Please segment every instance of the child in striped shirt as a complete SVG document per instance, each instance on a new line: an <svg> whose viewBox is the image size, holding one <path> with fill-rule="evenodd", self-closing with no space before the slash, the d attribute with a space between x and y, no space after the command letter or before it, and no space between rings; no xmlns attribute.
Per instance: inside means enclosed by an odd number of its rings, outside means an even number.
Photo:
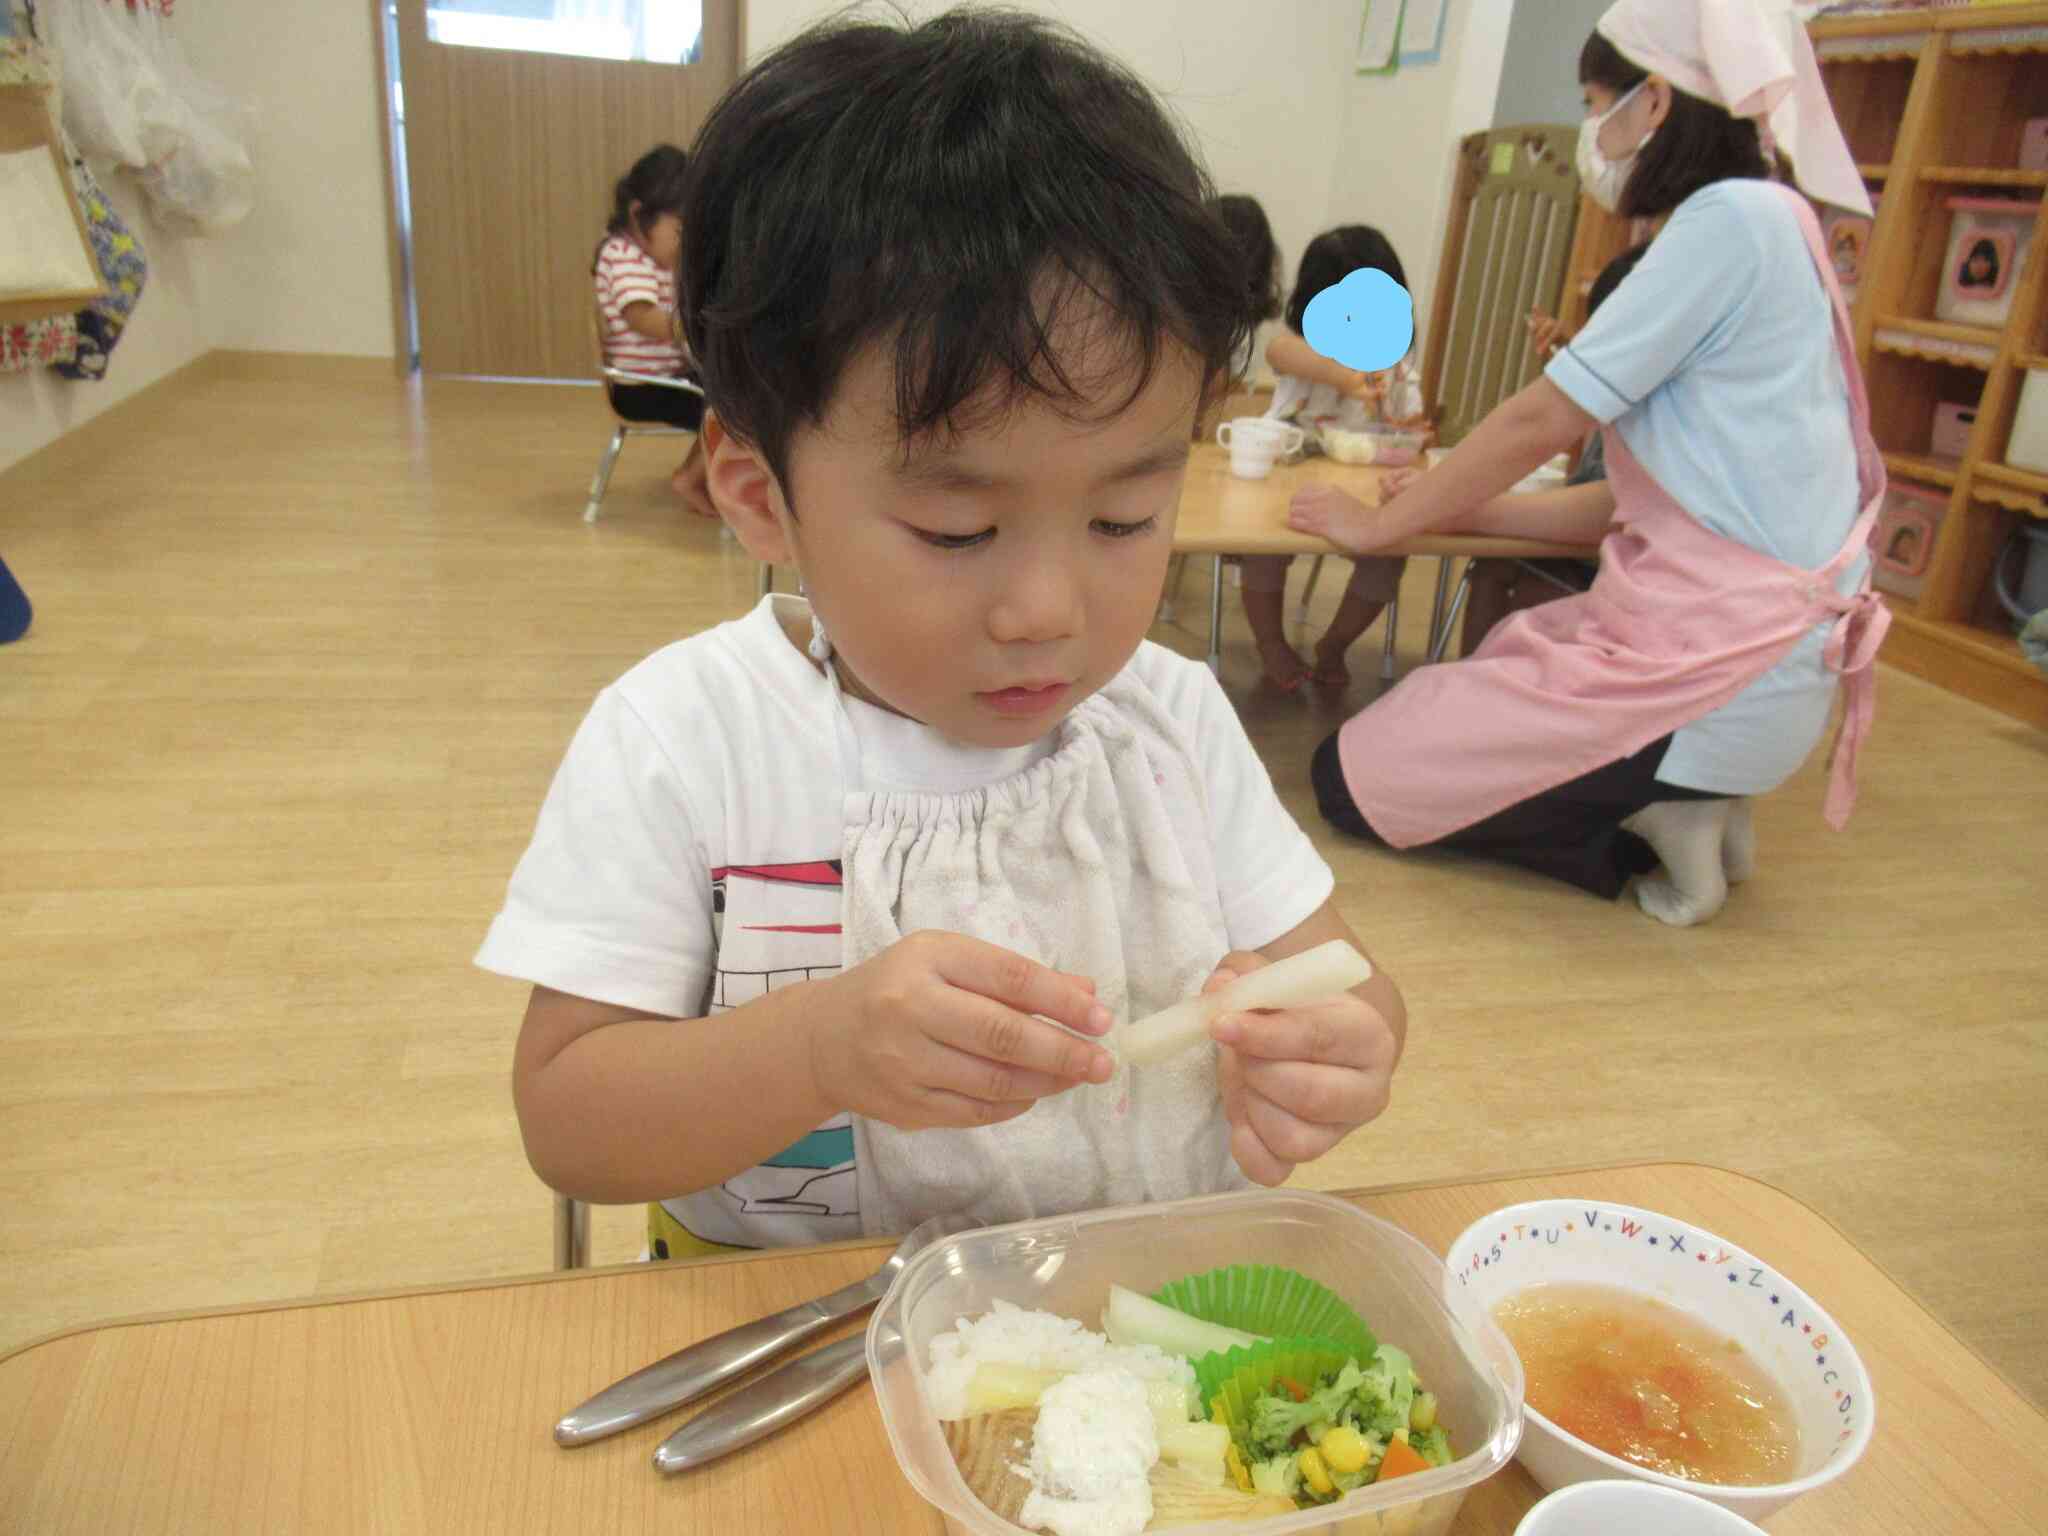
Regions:
<svg viewBox="0 0 2048 1536"><path fill-rule="evenodd" d="M681 209L686 153L673 145L660 145L643 155L615 187L614 208L593 263L593 283L605 360L609 366L652 377L696 377L682 339L676 303L675 268L681 244ZM606 382L613 408L626 420L663 423L696 431L702 423L702 395L655 384L625 385ZM687 459L674 476L678 493L686 492Z"/></svg>

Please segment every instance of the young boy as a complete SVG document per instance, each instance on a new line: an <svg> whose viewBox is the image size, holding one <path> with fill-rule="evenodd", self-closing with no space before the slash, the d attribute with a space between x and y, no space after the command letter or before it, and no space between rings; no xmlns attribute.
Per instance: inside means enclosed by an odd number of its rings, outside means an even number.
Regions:
<svg viewBox="0 0 2048 1536"><path fill-rule="evenodd" d="M655 1254L893 1233L942 1210L990 1222L1279 1181L1384 1109L1406 1019L1386 976L1316 1006L1227 1018L1181 1060L1121 1072L1099 1041L1120 1022L1330 938L1354 938L1330 903L1332 877L1279 799L1208 670L1143 641L1162 587L1194 415L1243 338L1242 274L1197 165L1143 85L1063 31L1016 17L956 13L910 28L836 23L808 33L758 65L716 106L691 156L680 301L711 404L704 437L710 492L750 553L799 570L807 592L660 651L602 694L571 745L478 963L535 983L514 1061L514 1096L530 1161L552 1186L595 1202L648 1201Z"/></svg>

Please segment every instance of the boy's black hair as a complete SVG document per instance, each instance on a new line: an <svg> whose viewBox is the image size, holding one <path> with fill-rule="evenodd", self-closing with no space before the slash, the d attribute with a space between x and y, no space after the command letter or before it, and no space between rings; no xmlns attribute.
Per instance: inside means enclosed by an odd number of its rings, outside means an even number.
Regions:
<svg viewBox="0 0 2048 1536"><path fill-rule="evenodd" d="M1285 308L1285 323L1291 331L1301 334L1306 307L1317 294L1339 283L1350 272L1364 268L1380 269L1405 289L1405 271L1389 240L1378 229L1360 224L1337 227L1315 237L1305 249L1297 271L1297 280Z"/></svg>
<svg viewBox="0 0 2048 1536"><path fill-rule="evenodd" d="M1092 419L1126 409L1149 384L1170 341L1185 347L1202 368L1204 396L1220 383L1246 330L1241 259L1209 201L1210 186L1195 156L1144 84L1068 31L1021 13L953 11L911 27L836 19L809 30L756 65L715 105L691 153L680 264L680 309L711 407L739 440L755 448L787 490L788 449L797 427L823 419L845 367L869 344L893 350L897 424L906 453L920 438L964 430L1035 396ZM1093 398L1129 370L1101 366L1093 342L1121 341L1137 369L1115 403Z"/></svg>
<svg viewBox="0 0 2048 1536"><path fill-rule="evenodd" d="M1214 206L1241 254L1244 271L1244 290L1247 313L1253 325L1278 318L1282 310L1277 246L1266 214L1257 199L1243 194L1227 194L1216 199Z"/></svg>
<svg viewBox="0 0 2048 1536"><path fill-rule="evenodd" d="M1628 249L1606 264L1597 275L1588 292L1588 318L1594 315L1648 252L1650 246L1646 243Z"/></svg>
<svg viewBox="0 0 2048 1536"><path fill-rule="evenodd" d="M1625 218L1652 217L1672 211L1693 193L1727 178L1769 179L1771 173L1754 120L1735 118L1722 107L1672 87L1668 116L1642 148L1620 197L1616 213ZM1597 84L1619 96L1648 78L1648 73L1627 59L1603 34L1591 33L1580 54L1578 73L1581 85Z"/></svg>
<svg viewBox="0 0 2048 1536"><path fill-rule="evenodd" d="M643 232L646 225L662 213L681 214L688 161L686 151L672 144L661 144L643 154L615 185L613 209L607 223L608 235ZM636 231L633 207L641 204L640 228Z"/></svg>

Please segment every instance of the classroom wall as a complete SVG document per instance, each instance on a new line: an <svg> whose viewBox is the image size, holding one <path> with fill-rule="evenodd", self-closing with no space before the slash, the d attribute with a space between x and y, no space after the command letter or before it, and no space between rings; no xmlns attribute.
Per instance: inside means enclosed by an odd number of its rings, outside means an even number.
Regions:
<svg viewBox="0 0 2048 1536"><path fill-rule="evenodd" d="M1400 256L1416 303L1418 347L1426 331L1441 248L1457 141L1461 136L1489 126L1506 54L1511 0L1450 0L1440 63L1403 69L1390 77L1347 74L1326 203L1328 223L1368 223L1382 228Z"/></svg>
<svg viewBox="0 0 2048 1536"><path fill-rule="evenodd" d="M261 6L208 3L179 7L173 24L185 55L199 73L249 108L257 183L255 208L242 225L205 236L167 231L150 218L143 195L125 173L100 168L100 178L115 206L139 235L149 260L148 286L103 382L74 384L42 369L0 378L0 469L4 469L199 356L216 348L388 356L394 351L386 192L379 115L384 110L371 6L360 0L269 0Z"/></svg>
<svg viewBox="0 0 2048 1536"><path fill-rule="evenodd" d="M373 9L365 0L266 0L260 6L209 1L177 8L175 22L187 59L248 109L257 183L254 209L244 222L212 240L209 331L214 347L390 357L395 351L389 248L389 212L380 121L384 103Z"/></svg>
<svg viewBox="0 0 2048 1536"><path fill-rule="evenodd" d="M1450 0L1441 61L1384 77L1355 75L1352 62L1360 13L1359 0L1299 0L1250 15L1239 0L1126 0L1115 8L1081 0L1026 0L1025 8L1058 18L1122 58L1165 97L1194 132L1219 188L1254 193L1266 207L1282 251L1286 287L1303 247L1316 233L1341 222L1369 222L1384 228L1400 253L1417 301L1419 325L1426 324L1456 137L1489 125L1505 53L1512 0ZM746 47L751 61L792 36L810 21L839 11L837 0L746 0ZM940 0L910 0L905 9L920 17L944 8Z"/></svg>
<svg viewBox="0 0 2048 1536"><path fill-rule="evenodd" d="M127 179L107 174L101 178L111 206L137 236L148 254L149 268L144 296L115 350L108 374L97 382L73 382L40 367L16 374L0 374L0 471L13 464L211 350L204 289L209 274L203 241L162 231L150 217L141 192ZM4 520L0 520L0 539L4 539Z"/></svg>
<svg viewBox="0 0 2048 1536"><path fill-rule="evenodd" d="M1515 62L1503 72L1490 126L1503 127L1545 123L1577 124L1583 114L1577 71L1578 54L1598 19L1611 5L1613 0L1515 0L1507 41L1507 57Z"/></svg>

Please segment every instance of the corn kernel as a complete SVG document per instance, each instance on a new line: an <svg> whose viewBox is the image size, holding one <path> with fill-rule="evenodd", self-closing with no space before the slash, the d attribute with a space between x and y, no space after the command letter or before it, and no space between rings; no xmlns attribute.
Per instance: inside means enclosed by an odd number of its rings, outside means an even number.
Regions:
<svg viewBox="0 0 2048 1536"><path fill-rule="evenodd" d="M1332 1428L1321 1440L1318 1447L1322 1458L1330 1471L1341 1474L1348 1474L1362 1471L1368 1460L1368 1448L1362 1436L1355 1430L1347 1426L1338 1426Z"/></svg>
<svg viewBox="0 0 2048 1536"><path fill-rule="evenodd" d="M1319 1494L1329 1495L1335 1491L1335 1486L1329 1475L1321 1455L1315 1448L1302 1450L1298 1459L1299 1470L1308 1486Z"/></svg>

